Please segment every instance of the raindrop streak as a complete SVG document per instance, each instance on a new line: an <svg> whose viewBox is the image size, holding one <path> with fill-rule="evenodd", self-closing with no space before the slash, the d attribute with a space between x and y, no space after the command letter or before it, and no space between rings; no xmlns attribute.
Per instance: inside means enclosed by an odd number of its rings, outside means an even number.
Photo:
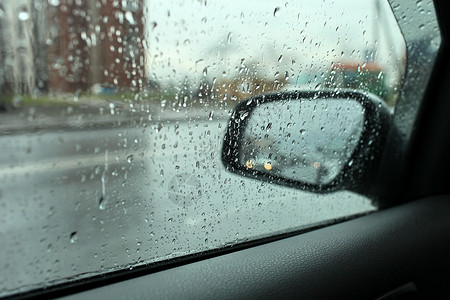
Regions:
<svg viewBox="0 0 450 300"><path fill-rule="evenodd" d="M106 175L109 168L108 159L108 150L106 150L105 153L105 167L101 177L102 189L101 195L99 203L99 209L101 210L105 210L107 202L106 187L107 178Z"/></svg>

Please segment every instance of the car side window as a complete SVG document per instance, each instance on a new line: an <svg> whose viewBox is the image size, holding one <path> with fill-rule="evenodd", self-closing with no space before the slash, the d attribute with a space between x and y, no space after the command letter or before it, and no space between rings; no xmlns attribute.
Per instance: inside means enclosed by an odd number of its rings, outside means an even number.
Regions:
<svg viewBox="0 0 450 300"><path fill-rule="evenodd" d="M224 140L236 107L270 95L298 95L299 91L324 95L331 92L363 95L377 100L391 115L405 105L407 96L402 88L406 81L419 99L428 79L426 71L415 86L409 81L407 59L419 53L430 55L423 68L430 71L440 40L436 36L424 41L423 35L416 35L418 48L408 48L394 15L403 13L403 4L373 1L190 1L5 0L0 5L0 182L0 236L3 247L0 265L6 275L0 284L0 297L144 265L305 229L378 210L371 198L353 191L337 190L316 193L278 184L272 180L257 180L231 172L223 160ZM345 96L345 104L339 107L324 100L318 104L279 104L275 109L286 109L295 125L274 109L262 110L254 126L258 139L247 143L250 156L235 157L245 168L280 174L312 184L327 184L353 161L348 160L357 147L364 120L358 117L363 106L346 101L354 96ZM305 127L307 117L320 123L313 131ZM431 13L431 19L419 29L425 32L437 22ZM419 1L424 12L433 11L433 7ZM274 143L280 137L272 127L279 129L285 139ZM319 136L331 128L338 133ZM271 122L260 121L269 116L278 120ZM333 109L343 110L330 116Z"/></svg>

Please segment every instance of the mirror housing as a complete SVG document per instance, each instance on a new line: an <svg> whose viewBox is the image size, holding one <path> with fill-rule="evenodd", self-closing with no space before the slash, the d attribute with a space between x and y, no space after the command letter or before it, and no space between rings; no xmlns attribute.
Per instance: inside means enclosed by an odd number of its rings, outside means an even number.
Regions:
<svg viewBox="0 0 450 300"><path fill-rule="evenodd" d="M235 109L231 115L225 135L222 151L222 160L227 170L245 177L249 177L268 182L317 193L327 193L339 190L347 190L357 192L373 198L375 194L376 184L380 161L392 121L392 114L384 102L376 96L368 93L346 90L333 91L329 90L303 91L281 92L256 96L243 101ZM314 103L337 100L344 101L354 101L360 105L363 118L360 123L359 140L355 141L350 153L346 157L347 161L341 161L341 167L332 178L323 182L315 180L301 180L295 176L287 176L280 172L272 172L272 165L265 169L255 168L252 160L243 161L243 157L249 154L248 145L252 145L249 136L253 129L248 129L250 123L257 124L251 119L256 114L260 120L265 114L255 113L259 108L265 105L282 101L288 103L310 101ZM327 114L338 114L343 112L335 106L328 107ZM312 120L319 113L314 109L309 112ZM283 136L279 134L276 142L282 142ZM267 124L271 124L270 112L267 116ZM321 166L317 161L314 166ZM330 123L331 128L337 124ZM294 149L290 149L292 154ZM300 168L307 165L303 164Z"/></svg>

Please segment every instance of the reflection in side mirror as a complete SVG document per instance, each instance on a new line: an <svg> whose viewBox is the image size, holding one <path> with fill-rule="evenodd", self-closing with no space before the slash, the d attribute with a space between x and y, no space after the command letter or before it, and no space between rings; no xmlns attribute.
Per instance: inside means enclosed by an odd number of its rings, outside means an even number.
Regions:
<svg viewBox="0 0 450 300"><path fill-rule="evenodd" d="M237 107L230 120L224 142L222 159L228 170L246 176L316 192L329 192L340 189L348 189L357 191L368 184L369 177L374 176L375 170L374 166L379 158L391 120L390 113L384 104L376 96L347 91L320 91L316 92L292 92L264 95L248 99Z"/></svg>
<svg viewBox="0 0 450 300"><path fill-rule="evenodd" d="M349 163L351 156L357 145L362 132L364 115L362 106L359 102L336 98L338 99L321 99L313 100L309 99L297 101L283 100L261 104L254 109L243 133L243 141L239 153L239 163L250 169L256 170L282 178L316 184L328 184L339 174L345 164Z"/></svg>

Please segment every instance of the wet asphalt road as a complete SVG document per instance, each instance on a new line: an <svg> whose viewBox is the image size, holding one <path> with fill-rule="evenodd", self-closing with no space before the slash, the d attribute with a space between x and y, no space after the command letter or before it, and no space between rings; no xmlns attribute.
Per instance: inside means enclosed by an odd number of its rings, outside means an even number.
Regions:
<svg viewBox="0 0 450 300"><path fill-rule="evenodd" d="M3 254L0 258L0 266L7 275L0 284L0 296L80 276L85 277L90 275L220 247L227 244L277 233L330 219L373 209L368 199L346 192L327 195L317 195L244 178L227 172L220 161L220 152L227 119L211 120L206 119L186 122L168 121L151 122L146 125L127 125L101 128L57 129L33 132L21 132L0 136L0 211L0 236Z"/></svg>

